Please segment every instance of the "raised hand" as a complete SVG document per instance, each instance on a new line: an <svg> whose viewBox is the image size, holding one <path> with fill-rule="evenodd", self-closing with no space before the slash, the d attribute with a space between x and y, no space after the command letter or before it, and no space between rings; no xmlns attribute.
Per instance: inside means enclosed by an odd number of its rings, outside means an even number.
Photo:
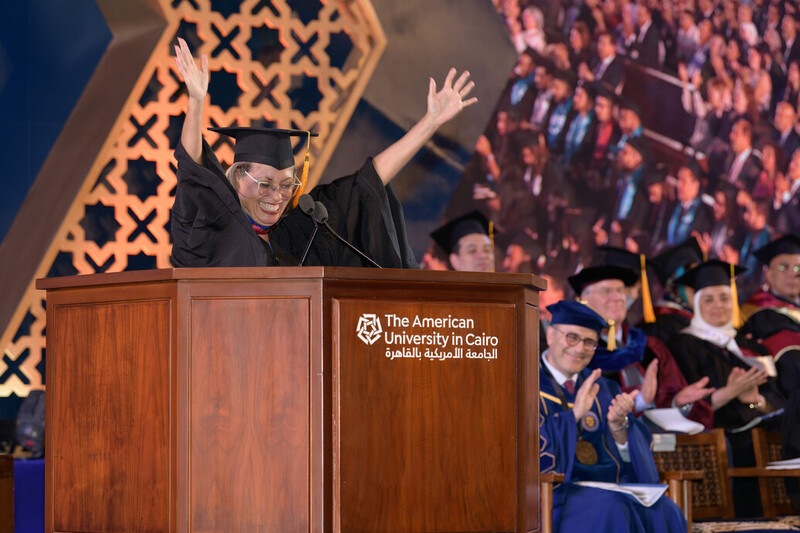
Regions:
<svg viewBox="0 0 800 533"><path fill-rule="evenodd" d="M590 409L599 391L599 386L596 382L601 375L601 369L595 369L580 386L576 393L575 400L573 404L573 411L576 421L580 421Z"/></svg>
<svg viewBox="0 0 800 533"><path fill-rule="evenodd" d="M642 397L646 404L649 405L654 401L658 386L657 376L658 374L658 360L654 359L648 366L646 370L641 390Z"/></svg>
<svg viewBox="0 0 800 533"><path fill-rule="evenodd" d="M706 387L709 381L709 377L704 377L699 380L685 387L678 392L675 397L675 404L679 407L704 399L714 392L715 389Z"/></svg>
<svg viewBox="0 0 800 533"><path fill-rule="evenodd" d="M474 82L469 81L469 72L465 71L453 82L457 72L455 68L451 68L444 82L441 90L437 91L435 79L430 78L428 95L427 100L428 114L433 120L437 128L454 117L464 108L477 102L476 96L464 101L474 87Z"/></svg>
<svg viewBox="0 0 800 533"><path fill-rule="evenodd" d="M186 85L190 99L203 101L207 93L209 80L208 63L208 59L206 55L202 55L199 69L196 63L187 44L184 39L178 38L178 45L175 45L176 59L176 65L179 72Z"/></svg>

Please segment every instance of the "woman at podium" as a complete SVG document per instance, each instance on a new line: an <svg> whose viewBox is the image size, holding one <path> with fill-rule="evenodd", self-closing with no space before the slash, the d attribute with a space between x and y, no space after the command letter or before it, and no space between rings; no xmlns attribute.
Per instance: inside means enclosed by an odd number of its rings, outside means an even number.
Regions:
<svg viewBox="0 0 800 533"><path fill-rule="evenodd" d="M209 144L203 139L201 126L204 101L208 90L208 59L203 55L199 68L185 41L180 39L175 47L177 68L187 86L189 101L179 143L175 151L178 184L171 219L173 241L172 262L177 267L240 266L297 266L305 254L304 265L351 266L368 266L368 262L337 240L323 225L324 211L328 214L327 225L382 267L416 268L417 264L407 240L401 205L389 184L396 174L440 127L478 99L467 97L474 86L466 71L456 78L456 69L450 70L440 91L431 77L427 101L427 112L401 139L373 158L369 158L356 173L316 187L311 191L303 209L296 208L308 174L308 152L299 178L297 174L290 138L299 135L308 149L312 133L305 131L238 127L213 129L235 139L234 164L225 172ZM305 253L318 222L320 229Z"/></svg>

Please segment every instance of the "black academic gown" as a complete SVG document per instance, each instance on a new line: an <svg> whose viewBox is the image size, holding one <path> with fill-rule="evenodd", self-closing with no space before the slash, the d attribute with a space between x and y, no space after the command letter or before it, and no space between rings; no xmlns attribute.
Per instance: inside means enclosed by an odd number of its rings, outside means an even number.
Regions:
<svg viewBox="0 0 800 533"><path fill-rule="evenodd" d="M171 228L173 239L172 263L177 267L296 266L314 229L313 219L298 209L292 210L271 228L269 244L257 235L240 205L238 196L226 177L218 160L208 144L203 142L203 165L196 164L180 143L176 149L178 186L172 211ZM329 214L329 224L342 236L384 267L399 268L418 268L407 240L402 209L390 186L384 187L370 159L354 174L315 188L308 194L326 206ZM317 234L304 264L331 266L370 266L366 262L322 228Z"/></svg>
<svg viewBox="0 0 800 533"><path fill-rule="evenodd" d="M671 339L668 346L688 382L694 382L704 376L709 376L708 387L719 388L726 386L728 376L734 367L749 368L746 364L729 351L688 333L680 333ZM748 430L736 433L730 431L741 427L753 420L762 413L735 399L714 412L714 425L725 429L730 446L734 467L750 467L755 465L751 432ZM760 516L761 510L759 500L751 496L758 491L757 481L750 479L735 479L733 485L733 494L737 517L747 517ZM785 407L786 400L780 392L774 379L770 377L766 384L759 386L759 391L774 408ZM780 416L761 424L767 431L780 431ZM742 338L736 338L740 347L761 353L762 351L756 343L748 343Z"/></svg>

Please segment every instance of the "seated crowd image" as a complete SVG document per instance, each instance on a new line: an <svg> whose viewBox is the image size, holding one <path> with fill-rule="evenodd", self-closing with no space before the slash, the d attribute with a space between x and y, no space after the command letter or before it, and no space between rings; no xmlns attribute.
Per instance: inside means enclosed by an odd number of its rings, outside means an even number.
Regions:
<svg viewBox="0 0 800 533"><path fill-rule="evenodd" d="M82 232L55 224L60 238L43 253L55 263L67 256L94 269L37 267L35 309L12 312L21 330L39 331L12 369L13 350L6 350L0 380L37 371L48 403L39 405L40 435L17 419L18 451L0 449L0 533L24 531L4 526L5 478L15 478L12 461L41 460L36 475L44 531L73 531L66 507L85 519L83 532L117 513L108 510L138 489L128 523L169 524L169 531L211 531L227 503L238 524L250 524L248 513L279 516L286 531L451 531L431 502L451 502L464 531L528 531L570 533L800 532L800 0L474 0L494 19L513 66L501 79L488 79L483 70L443 54L447 68L389 84L353 98L329 88L359 77L352 65L382 73L362 47L334 75L320 77L319 106L346 119L328 123L319 110L283 111L312 69L337 69L313 56L336 45L331 35L285 31L269 53L300 56L306 74L282 73L280 61L243 73L233 66L250 35L199 20L191 33L186 20L227 3L157 0L183 17L158 44L170 46L160 82L154 74L146 92L171 91L168 118L134 121L135 139L111 141L133 166L136 143L169 144L169 152L153 166L153 189L168 191L169 210L144 218L137 207L106 202L96 190L119 185L130 177L107 163L93 184L74 188L104 214L107 234L136 229L127 243L160 238L158 258L141 268L99 263L74 244ZM325 22L345 34L388 2L231 2L230 21L264 11L264 29L317 3L320 13L343 10ZM260 118L222 110L220 99L248 97L257 84ZM101 439L149 419L159 419L160 438ZM84 468L115 488L107 493L73 482ZM401 92L416 104L415 114L380 107ZM416 21L397 3L393 30L402 35ZM109 509L81 509L78 495L109 499ZM139 304L152 305L158 320L133 312L131 332L123 314ZM119 337L146 348L146 360L129 359ZM444 473L452 477L432 492L409 490ZM356 137L371 119L392 134ZM224 485L225 470L253 473L239 485ZM90 363L68 368L62 354L82 351ZM259 462L271 445L293 458ZM465 150L452 140L478 122ZM23 362L32 346L40 346L42 363ZM0 97L8 74L0 41ZM485 103L482 91L493 84L500 99ZM350 172L330 163L340 149ZM109 393L88 406L94 385ZM15 345L23 334L9 330L3 340ZM116 361L96 355L112 343ZM102 450L69 463L100 441ZM139 480L162 475L165 481L152 487ZM415 175L445 165L445 175ZM243 383L258 390L241 402ZM164 122L161 138L144 130ZM143 377L155 367L161 376L152 383ZM385 39L380 27L364 41ZM16 501L32 501L18 485ZM125 210L137 223L116 221Z"/></svg>
<svg viewBox="0 0 800 533"><path fill-rule="evenodd" d="M664 508L636 506L632 500L581 482L658 483L649 436L666 432L645 413L672 408L704 430L723 429L731 470L756 466L752 427L780 436L783 460L800 456L800 203L800 6L795 2L771 0L748 2L701 0L655 2L495 0L496 11L504 18L519 57L447 211L454 215L431 235L433 241L421 261L422 268L538 274L549 283L541 297L540 440L542 472L564 473L564 481L553 488L554 531L685 531L680 515ZM764 519L757 478L731 477L735 517ZM789 525L729 521L715 531L791 529ZM785 478L794 513L800 512L797 479Z"/></svg>

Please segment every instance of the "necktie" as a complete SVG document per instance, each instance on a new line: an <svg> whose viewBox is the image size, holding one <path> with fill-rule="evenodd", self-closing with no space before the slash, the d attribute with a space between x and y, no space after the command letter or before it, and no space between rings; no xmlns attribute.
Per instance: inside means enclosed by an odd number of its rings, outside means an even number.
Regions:
<svg viewBox="0 0 800 533"><path fill-rule="evenodd" d="M564 382L564 386L568 393L572 395L575 393L575 384L574 380L570 379Z"/></svg>

